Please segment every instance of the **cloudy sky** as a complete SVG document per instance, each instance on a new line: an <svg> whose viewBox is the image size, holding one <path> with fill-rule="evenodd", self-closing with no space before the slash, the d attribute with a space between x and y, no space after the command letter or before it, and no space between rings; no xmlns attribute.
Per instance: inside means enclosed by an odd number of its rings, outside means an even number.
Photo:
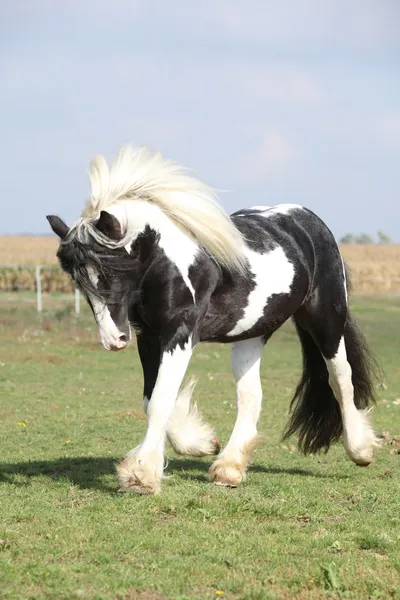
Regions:
<svg viewBox="0 0 400 600"><path fill-rule="evenodd" d="M96 152L112 157L122 143L145 144L163 152L165 156L194 169L201 178L224 192L220 201L229 212L244 206L289 202L302 203L321 215L338 237L349 231L374 234L380 228L400 242L400 1L389 0L167 0L0 0L0 175L1 233L47 232L46 213L57 213L70 223L77 218L88 193L87 163Z"/></svg>

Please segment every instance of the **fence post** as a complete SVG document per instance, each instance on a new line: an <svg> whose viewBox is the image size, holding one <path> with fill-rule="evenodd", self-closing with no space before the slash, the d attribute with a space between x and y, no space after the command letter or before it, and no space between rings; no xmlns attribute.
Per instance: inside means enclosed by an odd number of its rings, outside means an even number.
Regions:
<svg viewBox="0 0 400 600"><path fill-rule="evenodd" d="M76 314L79 314L80 312L80 293L78 288L75 288L75 310Z"/></svg>
<svg viewBox="0 0 400 600"><path fill-rule="evenodd" d="M42 299L41 278L41 269L39 265L37 265L36 268L36 277L37 297L37 310L38 312L42 312Z"/></svg>

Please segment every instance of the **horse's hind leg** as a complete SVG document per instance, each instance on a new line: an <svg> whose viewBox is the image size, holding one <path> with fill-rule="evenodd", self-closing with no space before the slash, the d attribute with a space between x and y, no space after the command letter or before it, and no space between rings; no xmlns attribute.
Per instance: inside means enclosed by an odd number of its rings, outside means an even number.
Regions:
<svg viewBox="0 0 400 600"><path fill-rule="evenodd" d="M235 487L244 479L248 462L252 451L257 443L258 438L257 431L257 424L261 410L262 396L262 391L259 372L264 341L261 337L248 340L234 343L232 347L232 366L237 388L237 419L231 436L227 445L211 467L209 473L210 480L219 485Z"/></svg>
<svg viewBox="0 0 400 600"><path fill-rule="evenodd" d="M368 411L365 409L358 410L354 402L354 388L352 380L352 369L348 361L346 349L345 336L341 336L337 351L332 358L324 358L329 374L329 383L339 404L341 412L343 425L343 434L344 446L348 455L353 462L360 466L367 466L372 462L376 439L368 417Z"/></svg>
<svg viewBox="0 0 400 600"><path fill-rule="evenodd" d="M322 448L328 449L331 442L336 441L342 432L346 451L351 460L359 465L368 465L372 460L376 439L369 421L368 403L373 401L373 387L371 370L368 360L368 353L363 337L349 315L346 300L344 296L335 302L322 298L322 293L318 293L294 316L303 350L303 377L297 389L295 398L296 404L287 435L297 431L300 435L300 444L305 452L315 452Z"/></svg>

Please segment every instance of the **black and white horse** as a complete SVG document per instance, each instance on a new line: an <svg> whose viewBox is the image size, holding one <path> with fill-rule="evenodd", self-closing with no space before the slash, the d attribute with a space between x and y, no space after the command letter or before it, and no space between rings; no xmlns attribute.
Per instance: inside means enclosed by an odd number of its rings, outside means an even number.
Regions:
<svg viewBox="0 0 400 600"><path fill-rule="evenodd" d="M144 377L143 405L149 419L145 439L116 466L122 491L159 492L164 470L164 449L166 437L177 453L198 456L219 454L209 471L210 481L235 488L245 477L246 468L257 439L257 423L261 409L262 393L259 371L262 351L271 334L292 316L303 349L303 374L292 401L292 416L285 435L298 434L300 447L306 454L326 449L343 435L346 452L358 466L371 463L376 440L368 418L368 406L373 400L373 386L368 351L362 336L349 316L344 263L331 231L313 212L298 205L259 206L239 211L229 217L220 206L212 190L179 167L144 149L123 148L110 168L100 155L90 163L91 196L79 220L70 228L57 216L47 217L54 232L61 238L58 257L62 266L86 296L99 328L101 344L108 350L125 349L131 338L131 325L135 331ZM237 388L237 420L228 443L222 452L212 427L204 422L191 401L193 384L181 386L194 346L203 340L232 343L232 366Z"/></svg>

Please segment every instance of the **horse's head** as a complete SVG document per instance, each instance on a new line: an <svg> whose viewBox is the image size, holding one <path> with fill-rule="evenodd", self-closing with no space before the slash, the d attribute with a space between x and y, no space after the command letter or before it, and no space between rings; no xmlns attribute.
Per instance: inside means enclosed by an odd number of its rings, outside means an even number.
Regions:
<svg viewBox="0 0 400 600"><path fill-rule="evenodd" d="M135 293L133 280L135 260L127 251L124 246L118 246L118 242L122 239L121 227L118 219L108 212L102 211L99 218L86 223L81 221L70 229L58 216L47 216L50 225L61 240L57 256L64 271L68 273L85 296L92 310L99 329L101 345L108 350L121 350L127 346L131 338L131 331L128 316L128 310Z"/></svg>

